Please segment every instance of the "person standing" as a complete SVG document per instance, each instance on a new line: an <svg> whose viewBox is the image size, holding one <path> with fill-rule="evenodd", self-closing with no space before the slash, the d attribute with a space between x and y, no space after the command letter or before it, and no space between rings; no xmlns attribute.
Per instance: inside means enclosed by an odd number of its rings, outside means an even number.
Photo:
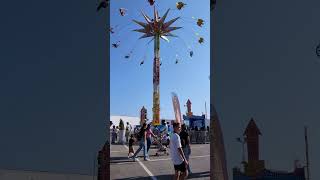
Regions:
<svg viewBox="0 0 320 180"><path fill-rule="evenodd" d="M184 124L180 127L182 127L182 131L180 132L180 136L182 148L186 158L189 163L187 167L189 174L193 173L191 172L189 159L191 152L190 141L190 137L185 124Z"/></svg>
<svg viewBox="0 0 320 180"><path fill-rule="evenodd" d="M116 138L116 130L115 126L113 126L112 133L112 144L115 144Z"/></svg>
<svg viewBox="0 0 320 180"><path fill-rule="evenodd" d="M126 132L125 130L126 143L128 143L132 128L130 123L128 122L127 121Z"/></svg>
<svg viewBox="0 0 320 180"><path fill-rule="evenodd" d="M144 159L145 161L149 161L148 154L147 155L146 140L146 130L147 126L146 123L144 123L140 130L139 134L138 132L139 147L138 149L133 156L132 156L128 158L133 158L133 162L134 161L138 160L136 159L138 154L141 150L142 148L144 152Z"/></svg>
<svg viewBox="0 0 320 180"><path fill-rule="evenodd" d="M188 175L187 169L188 163L188 161L185 156L183 151L179 134L181 130L181 126L180 123L176 122L174 123L173 124L173 129L174 131L171 138L170 145L170 152L172 163L173 161L175 171L174 180L185 180Z"/></svg>
<svg viewBox="0 0 320 180"><path fill-rule="evenodd" d="M170 134L168 134L170 133L166 134L165 139L165 144L164 144L166 147L167 149L170 143Z"/></svg>
<svg viewBox="0 0 320 180"><path fill-rule="evenodd" d="M170 123L168 121L167 123L167 130L170 135L171 132Z"/></svg>
<svg viewBox="0 0 320 180"><path fill-rule="evenodd" d="M116 126L116 134L115 138L117 142L118 144L119 142L119 128L120 127Z"/></svg>

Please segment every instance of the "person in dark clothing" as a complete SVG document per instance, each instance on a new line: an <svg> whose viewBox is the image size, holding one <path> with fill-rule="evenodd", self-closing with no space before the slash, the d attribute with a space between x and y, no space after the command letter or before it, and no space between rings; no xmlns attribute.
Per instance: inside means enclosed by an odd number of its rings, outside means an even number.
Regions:
<svg viewBox="0 0 320 180"><path fill-rule="evenodd" d="M180 135L181 142L182 148L186 158L189 163L187 167L189 174L191 174L192 173L190 167L189 157L191 153L190 141L190 137L185 124L184 124L180 127L182 127L182 130L179 135Z"/></svg>
<svg viewBox="0 0 320 180"><path fill-rule="evenodd" d="M169 134L171 131L170 124L171 123L167 122L167 128Z"/></svg>
<svg viewBox="0 0 320 180"><path fill-rule="evenodd" d="M144 123L140 130L140 132L138 134L138 140L140 141L139 148L135 153L134 155L129 157L129 158L133 158L133 161L136 161L137 156L139 152L140 152L142 148L144 152L144 159L145 161L149 161L150 159L148 157L147 151L147 147L146 132L147 134L146 130L147 126L146 123Z"/></svg>
<svg viewBox="0 0 320 180"><path fill-rule="evenodd" d="M116 135L117 137L116 133L116 129L114 125L113 124L112 135L112 144L114 144L116 140Z"/></svg>
<svg viewBox="0 0 320 180"><path fill-rule="evenodd" d="M129 148L128 157L132 156L134 153L133 145L134 141L134 136L132 133L129 140Z"/></svg>

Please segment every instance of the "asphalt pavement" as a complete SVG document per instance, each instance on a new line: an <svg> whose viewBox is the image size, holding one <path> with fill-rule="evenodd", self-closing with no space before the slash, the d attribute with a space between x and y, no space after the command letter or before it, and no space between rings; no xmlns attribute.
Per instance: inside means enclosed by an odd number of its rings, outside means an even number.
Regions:
<svg viewBox="0 0 320 180"><path fill-rule="evenodd" d="M161 152L160 156L155 156L158 149L154 146L150 147L149 153L150 161L144 161L143 156L143 149L138 156L138 160L134 162L133 160L128 158L128 149L127 145L112 144L110 147L111 160L110 164L111 180L131 180L135 179L140 180L145 180L149 179L158 180L167 180L172 179L174 172L174 168L170 157L171 156ZM210 144L191 144L191 149L190 164L192 173L187 179L201 180L210 179L209 174L210 176ZM134 150L138 150L138 146L134 146Z"/></svg>

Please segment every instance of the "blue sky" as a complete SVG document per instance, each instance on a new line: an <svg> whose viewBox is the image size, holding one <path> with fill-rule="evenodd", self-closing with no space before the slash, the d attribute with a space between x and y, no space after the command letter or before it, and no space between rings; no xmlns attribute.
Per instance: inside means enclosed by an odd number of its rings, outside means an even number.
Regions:
<svg viewBox="0 0 320 180"><path fill-rule="evenodd" d="M172 32L181 38L169 37L170 42L161 41L160 55L162 63L160 70L160 98L161 118L174 118L173 107L171 99L171 92L175 92L178 94L182 113L186 111L184 105L189 97L192 103L192 111L196 114L200 115L205 112L205 101L207 104L208 115L209 115L210 93L210 82L209 78L210 70L210 23L209 0L197 1L188 0L184 1L187 5L180 11L175 8L176 1L169 0L165 0L155 4L161 17L169 7L172 9L168 14L167 21L179 16L182 17L174 23L173 26L180 26L184 28ZM139 116L139 112L142 106L146 107L148 111L148 118L152 118L152 96L153 90L152 77L153 55L153 40L149 45L150 38L144 39L137 39L143 34L131 31L134 29L140 29L139 25L132 22L132 18L142 22L144 20L140 13L141 10L152 17L153 8L147 1L141 0L135 2L123 0L111 1L111 26L115 28L115 33L111 34L110 43L120 41L119 49L110 47L111 56L110 59L110 115L117 115ZM197 27L195 18L202 18L205 22L203 27ZM127 9L127 16L120 16L118 8L123 8ZM198 44L197 39L202 36L205 40L205 44ZM128 60L123 57L131 51L134 51ZM194 55L190 59L189 52L189 48L194 51ZM145 55L145 62L141 67L139 64ZM175 65L176 55L180 62Z"/></svg>

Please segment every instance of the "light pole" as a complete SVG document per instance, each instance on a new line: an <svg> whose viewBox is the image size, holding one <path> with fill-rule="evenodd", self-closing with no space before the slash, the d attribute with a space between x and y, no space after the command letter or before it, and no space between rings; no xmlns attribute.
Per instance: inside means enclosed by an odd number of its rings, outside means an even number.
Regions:
<svg viewBox="0 0 320 180"><path fill-rule="evenodd" d="M154 50L153 73L153 109L152 107L153 113L153 124L156 125L160 125L160 69L160 38L165 40L168 41L167 36L177 37L169 32L176 30L182 27L170 27L179 17L173 19L165 23L166 22L164 22L170 9L168 9L161 19L159 16L154 6L154 18L150 19L147 15L142 12L141 11L142 15L146 21L146 23L133 20L134 22L143 27L143 29L137 29L133 31L144 33L144 35L140 37L140 39L149 37L153 37L154 43Z"/></svg>
<svg viewBox="0 0 320 180"><path fill-rule="evenodd" d="M242 162L240 163L245 163L245 146L246 140L245 139L241 139L240 137L236 139L238 140L237 141L241 143L242 145Z"/></svg>

